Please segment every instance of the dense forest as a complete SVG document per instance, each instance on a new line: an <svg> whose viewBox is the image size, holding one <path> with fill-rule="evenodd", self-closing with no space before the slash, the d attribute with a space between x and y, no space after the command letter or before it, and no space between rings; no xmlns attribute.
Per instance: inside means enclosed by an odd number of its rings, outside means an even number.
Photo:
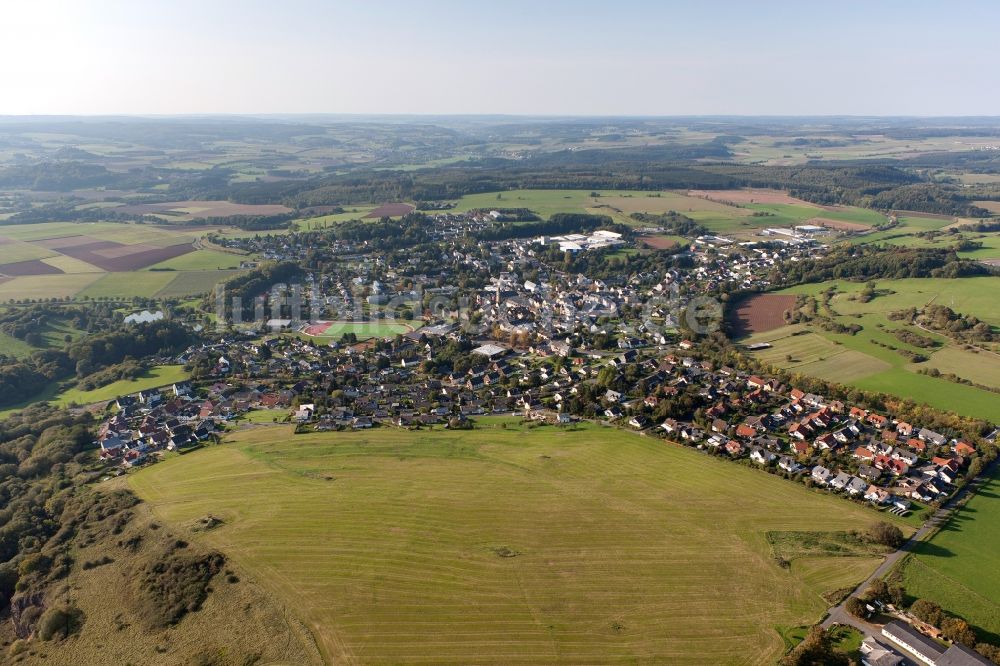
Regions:
<svg viewBox="0 0 1000 666"><path fill-rule="evenodd" d="M897 246L849 246L840 248L824 256L803 261L784 264L769 277L774 284L789 286L794 284L820 282L833 279L844 279L858 281L877 279L896 279L924 277L964 277L989 274L990 269L978 262L958 258L953 249L910 248Z"/></svg>
<svg viewBox="0 0 1000 666"><path fill-rule="evenodd" d="M224 302L220 304L216 302L217 294L207 296L204 304L216 312L220 305L227 318L235 318L252 322L257 315L255 299L268 292L276 285L289 283L304 276L303 270L298 264L290 262L272 263L233 277L223 283L221 292ZM281 312L272 312L272 304L267 298L258 304L265 318L280 317ZM234 310L238 303L239 310Z"/></svg>
<svg viewBox="0 0 1000 666"><path fill-rule="evenodd" d="M294 207L350 203L355 201L446 200L469 194L524 188L553 189L722 189L748 187L787 189L793 195L814 203L856 205L884 210L895 209L968 216L987 216L989 212L972 204L975 199L1000 198L1000 191L995 189L967 191L958 185L931 182L898 164L849 165L816 163L795 167L782 167L723 164L706 165L656 161L641 151L594 150L552 154L520 162L484 161L480 168L434 168L418 172L362 171L328 177L321 181L234 185L231 199L246 203L270 203L278 201Z"/></svg>

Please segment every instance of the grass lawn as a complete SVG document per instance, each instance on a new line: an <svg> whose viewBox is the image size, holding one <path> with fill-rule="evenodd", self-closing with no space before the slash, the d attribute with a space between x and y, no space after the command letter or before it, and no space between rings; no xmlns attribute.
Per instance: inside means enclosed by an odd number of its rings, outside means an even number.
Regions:
<svg viewBox="0 0 1000 666"><path fill-rule="evenodd" d="M159 298L188 296L211 292L217 284L245 271L238 270L219 270L187 271L172 274L176 276L154 295Z"/></svg>
<svg viewBox="0 0 1000 666"><path fill-rule="evenodd" d="M476 431L378 429L366 432L293 435L291 426L245 430L230 436L227 444L163 462L129 477L132 485L162 520L178 526L210 513L226 521L217 529L190 535L221 550L273 592L313 630L328 660L367 663L745 663L772 664L786 646L778 628L815 623L827 606L828 585L854 584L875 566L872 558L809 556L813 563L801 571L779 567L765 535L770 531L841 531L865 527L877 516L872 511L757 471L634 434L587 423L571 429L521 427L508 420L484 419ZM836 569L849 573L826 578L815 573Z"/></svg>
<svg viewBox="0 0 1000 666"><path fill-rule="evenodd" d="M61 349L66 343L65 337L68 335L75 340L85 333L74 328L69 320L50 317L41 328L36 328L42 339L42 343L38 346L33 346L8 334L0 333L0 353L16 357L25 357L40 349L53 348Z"/></svg>
<svg viewBox="0 0 1000 666"><path fill-rule="evenodd" d="M54 383L44 391L0 411L0 420L33 404L46 401L59 406L67 406L72 403L83 405L102 402L142 390L164 386L189 379L182 366L168 365L170 366L155 366L142 376L134 380L121 380L90 391L84 391L74 388L60 391L58 385Z"/></svg>
<svg viewBox="0 0 1000 666"><path fill-rule="evenodd" d="M0 332L0 354L20 358L28 356L38 349L25 342L5 333Z"/></svg>
<svg viewBox="0 0 1000 666"><path fill-rule="evenodd" d="M864 328L855 335L832 333L813 323L788 326L750 336L745 342L769 342L773 347L753 353L763 361L800 373L855 386L864 390L883 392L924 402L936 407L975 417L1000 420L1000 398L996 393L917 373L921 369L936 368L988 386L1000 385L1000 355L985 351L968 350L945 336L926 332L888 319L886 313L911 307L921 308L931 303L945 305L960 313L974 315L995 325L1000 325L1000 304L995 295L1000 287L998 276L956 279L914 279L877 281L877 288L883 293L867 303L851 298L865 286L859 283L840 282L800 285L781 292L816 295L835 284L840 292L831 300L835 320L843 324L858 324ZM940 347L922 350L902 342L889 331L904 328L939 341ZM916 365L886 345L929 355L928 361Z"/></svg>
<svg viewBox="0 0 1000 666"><path fill-rule="evenodd" d="M84 391L74 388L62 392L57 395L55 401L62 406L74 402L82 405L111 400L120 396L130 394L142 390L168 385L188 379L188 374L184 370L183 366L176 365L154 366L148 372L134 380L121 380L90 391Z"/></svg>
<svg viewBox="0 0 1000 666"><path fill-rule="evenodd" d="M287 409L257 409L241 415L235 419L236 423L271 424L276 421L281 422L291 414L293 410Z"/></svg>
<svg viewBox="0 0 1000 666"><path fill-rule="evenodd" d="M1000 642L1000 576L995 575L1000 568L1000 532L996 529L1000 521L1000 474L995 470L990 480L946 525L929 540L918 544L913 555L902 566L901 572L907 592L911 596L931 599L953 614L959 615L977 627L991 634L988 638L991 642Z"/></svg>
<svg viewBox="0 0 1000 666"><path fill-rule="evenodd" d="M194 271L238 269L243 256L207 249L199 249L192 252L172 258L149 267L144 270L159 269L172 269L176 271Z"/></svg>

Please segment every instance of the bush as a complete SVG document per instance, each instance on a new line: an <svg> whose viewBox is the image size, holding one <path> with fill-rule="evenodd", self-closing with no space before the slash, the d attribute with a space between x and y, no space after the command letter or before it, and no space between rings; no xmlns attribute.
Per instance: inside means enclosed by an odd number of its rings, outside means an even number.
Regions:
<svg viewBox="0 0 1000 666"><path fill-rule="evenodd" d="M830 634L819 627L814 625L804 640L779 661L780 666L812 666L820 663L826 666L846 666L851 663L847 655L834 649Z"/></svg>
<svg viewBox="0 0 1000 666"><path fill-rule="evenodd" d="M845 608L848 612L855 617L864 618L867 614L866 602L858 597L852 596L846 601Z"/></svg>
<svg viewBox="0 0 1000 666"><path fill-rule="evenodd" d="M910 612L917 618L926 623L939 627L944 617L944 613L939 605L928 600L923 599L919 599L910 606Z"/></svg>
<svg viewBox="0 0 1000 666"><path fill-rule="evenodd" d="M37 627L37 634L42 641L61 640L79 631L84 621L84 615L79 609L69 606L50 608L43 613L39 620Z"/></svg>
<svg viewBox="0 0 1000 666"><path fill-rule="evenodd" d="M960 643L968 647L975 647L977 638L974 631L968 623L968 622L960 618L952 617L947 617L942 622L941 630L944 636L954 642Z"/></svg>
<svg viewBox="0 0 1000 666"><path fill-rule="evenodd" d="M901 529L884 521L880 521L873 524L868 531L868 537L871 542L897 549L906 541Z"/></svg>
<svg viewBox="0 0 1000 666"><path fill-rule="evenodd" d="M142 602L141 614L146 624L153 628L162 628L176 623L187 613L197 611L207 596L211 579L222 570L226 558L219 553L213 552L201 555L188 554L179 540L164 557L144 566L133 579L133 584L137 586L138 595Z"/></svg>

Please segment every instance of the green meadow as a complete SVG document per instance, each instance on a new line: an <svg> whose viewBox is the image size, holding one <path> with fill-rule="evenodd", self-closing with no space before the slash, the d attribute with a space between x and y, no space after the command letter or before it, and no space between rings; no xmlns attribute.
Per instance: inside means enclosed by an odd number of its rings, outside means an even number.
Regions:
<svg viewBox="0 0 1000 666"><path fill-rule="evenodd" d="M133 380L120 380L96 389L85 391L75 388L60 389L55 383L41 394L33 396L13 406L0 411L0 420L11 414L33 404L46 401L58 406L85 405L109 401L121 396L152 388L166 386L188 379L188 374L182 366L172 365L152 367L142 375Z"/></svg>
<svg viewBox="0 0 1000 666"><path fill-rule="evenodd" d="M974 417L1000 420L1000 394L918 373L922 369L934 368L986 386L1000 387L1000 355L995 350L968 348L948 337L889 320L886 313L913 307L920 308L931 303L945 305L962 314L971 314L1000 328L1000 302L996 298L1000 277L976 277L957 279L913 279L876 281L878 295L866 304L855 298L864 285L850 282L830 282L797 286L777 293L816 295L835 284L839 292L831 301L835 321L845 325L858 324L863 329L855 335L828 332L815 323L797 324L755 334L742 341L747 343L768 342L772 347L752 354L768 363L806 375L924 402L935 407ZM929 349L915 347L899 340L891 330L906 329L937 341L940 346ZM914 363L887 346L927 355L929 359L922 363Z"/></svg>
<svg viewBox="0 0 1000 666"><path fill-rule="evenodd" d="M705 456L695 451L599 425L528 428L511 419L484 419L474 431L377 429L365 432L294 435L292 426L261 426L232 434L223 445L169 459L129 477L132 486L160 519L178 527L211 513L225 521L219 528L190 536L224 552L235 564L264 585L312 630L327 660L367 663L613 663L772 664L785 648L779 628L816 622L829 604L821 595L859 582L879 563L872 555L838 556L822 550L794 557L789 569L778 566L767 533L861 529L881 514L761 472Z"/></svg>
<svg viewBox="0 0 1000 666"><path fill-rule="evenodd" d="M993 642L1000 640L1000 578L995 574L1000 568L1000 532L996 529L1000 521L1000 476L995 469L990 481L929 540L918 544L913 553L901 567L901 575L908 594L915 597L931 599L951 613L961 616L981 630L989 633Z"/></svg>

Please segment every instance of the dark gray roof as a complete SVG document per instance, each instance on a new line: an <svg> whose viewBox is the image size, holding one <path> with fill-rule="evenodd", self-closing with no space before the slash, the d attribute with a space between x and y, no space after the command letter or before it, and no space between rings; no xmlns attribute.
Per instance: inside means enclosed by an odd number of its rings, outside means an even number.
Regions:
<svg viewBox="0 0 1000 666"><path fill-rule="evenodd" d="M941 657L936 660L936 666L992 666L993 662L979 654L962 645L956 643L947 649Z"/></svg>
<svg viewBox="0 0 1000 666"><path fill-rule="evenodd" d="M899 640L899 641L916 649L922 654L935 659L944 653L944 647L938 643L914 629L909 625L894 619L883 627L883 633L888 636Z"/></svg>

